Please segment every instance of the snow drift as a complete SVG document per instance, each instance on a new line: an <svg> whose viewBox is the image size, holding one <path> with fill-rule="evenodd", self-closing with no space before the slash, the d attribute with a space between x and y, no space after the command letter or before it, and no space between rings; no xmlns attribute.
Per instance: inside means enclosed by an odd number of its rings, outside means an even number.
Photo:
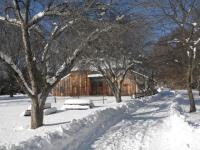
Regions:
<svg viewBox="0 0 200 150"><path fill-rule="evenodd" d="M103 110L97 111L93 114L83 119L78 120L74 120L69 124L64 125L60 127L61 128L56 131L51 133L47 133L44 137L36 136L32 138L27 141L22 142L16 145L12 145L9 147L0 147L1 150L11 149L12 150L32 150L41 149L45 150L66 149L70 150L71 149L77 149L81 145L87 145L93 141L90 140L94 139L108 128L117 122L124 117L126 110L127 112L128 105L124 104L124 105L114 108L107 108ZM109 121L112 120L112 122Z"/></svg>

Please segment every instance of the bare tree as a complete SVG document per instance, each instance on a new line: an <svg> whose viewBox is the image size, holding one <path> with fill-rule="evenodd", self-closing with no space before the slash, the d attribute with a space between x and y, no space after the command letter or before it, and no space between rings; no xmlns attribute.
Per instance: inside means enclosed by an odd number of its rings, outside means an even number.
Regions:
<svg viewBox="0 0 200 150"><path fill-rule="evenodd" d="M39 127L43 125L43 109L46 99L49 94L51 90L61 79L63 77L67 75L75 65L88 41L98 34L109 30L109 26L103 27L103 29L99 28L95 28L88 33L87 36L80 40L75 49L68 50L72 53L64 53L63 48L60 55L59 52L59 41L63 35L64 32L68 30L73 28L74 24L80 23L80 20L85 12L83 12L83 8L79 9L75 8L74 2L57 1L45 0L47 1L31 0L11 0L5 2L5 17L1 16L0 18L2 21L19 29L20 33L18 37L22 42L22 46L20 52L20 57L24 57L25 66L26 74L24 74L16 61L8 53L1 50L0 53L0 59L10 67L15 73L17 78L23 85L28 95L32 99L31 118L31 128L34 129ZM53 56L58 56L62 55L62 59L56 64L52 61ZM88 11L89 6L93 6L95 1L91 1L91 5L87 5L84 10ZM36 39L40 39L38 48L35 44L35 41L39 41ZM40 7L39 11L33 8ZM69 48L65 47L66 51ZM57 46L54 46L56 42Z"/></svg>
<svg viewBox="0 0 200 150"><path fill-rule="evenodd" d="M101 35L96 39L90 42L90 45L93 51L95 51L93 56L92 57L90 52L90 64L98 71L103 75L103 77L109 86L118 103L122 101L121 96L122 86L124 79L127 74L136 64L140 64L142 62L138 61L141 59L143 53L144 35L142 32L144 28L141 28L142 24L137 24L127 25L129 24L124 25L120 24L122 25L113 25L111 30L105 34Z"/></svg>
<svg viewBox="0 0 200 150"><path fill-rule="evenodd" d="M190 112L195 112L196 110L195 103L192 91L194 79L193 80L193 76L195 65L196 57L197 53L199 53L198 45L200 44L200 39L198 35L199 31L200 21L199 23L199 18L196 12L199 1L195 0L169 0L165 1L155 0L154 1L156 4L162 11L165 17L169 19L169 21L171 21L174 23L170 25L175 27L177 28L181 31L180 34L179 38L175 38L169 42L174 44L178 43L182 45L183 49L183 54L184 52L187 56L188 60L187 69L187 87L190 103Z"/></svg>

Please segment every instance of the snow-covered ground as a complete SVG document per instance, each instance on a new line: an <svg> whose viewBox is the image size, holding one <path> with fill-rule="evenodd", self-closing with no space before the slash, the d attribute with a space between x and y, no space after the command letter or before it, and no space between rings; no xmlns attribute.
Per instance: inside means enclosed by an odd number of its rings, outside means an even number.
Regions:
<svg viewBox="0 0 200 150"><path fill-rule="evenodd" d="M94 109L82 110L71 110L65 111L61 110L65 100L71 99L71 97L57 97L56 100L56 104L54 97L49 97L47 101L47 102L51 102L52 106L53 107L57 107L58 111L56 114L49 115L44 117L44 126L35 130L31 130L30 127L30 117L25 117L21 115L29 106L31 102L29 98L27 96L23 95L15 95L12 99L8 96L0 96L0 149L5 149L5 147L11 147L11 145L15 145L21 142L23 142L31 138L35 138L37 136L43 136L50 132L54 132L55 130L59 130L62 125L68 124L74 119L79 119L85 117L94 112L97 110L105 109L106 106L112 106L116 105L115 102L114 97L104 97L104 105L103 102L103 97L80 97L80 99L88 99L93 101L96 107ZM130 97L123 97L124 100L130 100ZM75 97L76 100L79 97Z"/></svg>
<svg viewBox="0 0 200 150"><path fill-rule="evenodd" d="M102 103L102 97L84 97L82 98L92 100L97 108L86 110L59 111L58 113L47 116L46 115L44 120L45 126L35 130L29 129L30 117L23 117L19 114L28 107L30 101L27 97L20 95L14 99L9 98L5 100L6 97L0 97L0 149L34 150L38 149L45 150L116 150L189 150L200 150L200 101L197 92L195 95L197 106L197 113L188 114L188 100L185 90L174 92L164 91L154 96L131 100L130 97L123 97L125 102L115 105L113 97L106 97L105 104ZM54 103L53 97L49 97L48 101L58 108L61 108L66 98L57 98L57 103Z"/></svg>

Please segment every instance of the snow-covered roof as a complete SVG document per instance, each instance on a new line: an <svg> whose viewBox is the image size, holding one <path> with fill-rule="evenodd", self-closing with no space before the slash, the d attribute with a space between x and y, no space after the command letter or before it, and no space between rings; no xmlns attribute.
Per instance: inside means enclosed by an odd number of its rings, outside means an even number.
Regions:
<svg viewBox="0 0 200 150"><path fill-rule="evenodd" d="M71 74L70 72L69 74L65 76L60 80L62 80L70 76Z"/></svg>
<svg viewBox="0 0 200 150"><path fill-rule="evenodd" d="M98 77L102 77L102 75L100 74L89 74L88 76L89 78Z"/></svg>

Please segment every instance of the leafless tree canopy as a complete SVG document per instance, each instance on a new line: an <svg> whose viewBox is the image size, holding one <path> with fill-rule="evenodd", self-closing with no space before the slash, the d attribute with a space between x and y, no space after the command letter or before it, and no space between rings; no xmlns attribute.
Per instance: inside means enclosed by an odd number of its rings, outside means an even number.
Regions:
<svg viewBox="0 0 200 150"><path fill-rule="evenodd" d="M121 24L119 25L113 24L111 29L108 32L101 34L95 39L89 42L90 48L86 57L89 62L89 66L92 67L101 73L112 90L113 94L116 98L117 102L121 102L121 87L124 79L130 69L133 69L136 65L140 64L143 56L143 49L145 42L144 31L148 32L147 31L147 27L140 22L136 22L131 24Z"/></svg>
<svg viewBox="0 0 200 150"><path fill-rule="evenodd" d="M172 38L167 41L168 47L172 47L169 49L180 49L180 51L176 53L176 57L173 61L175 65L179 64L183 69L183 71L185 67L187 71L184 72L186 78L187 84L188 93L190 101L190 112L196 111L194 99L192 92L192 88L194 88L195 80L194 80L196 75L197 77L197 73L194 68L198 68L197 62L199 61L199 47L200 41L199 36L200 30L199 32L200 27L199 8L200 4L198 0L169 0L165 1L157 0L153 0L153 2L158 11L160 11L166 23L170 23L168 25L168 34L171 33L170 37ZM181 56L183 60L180 60ZM167 57L166 55L165 58Z"/></svg>
<svg viewBox="0 0 200 150"><path fill-rule="evenodd" d="M6 42L1 48L0 55L0 59L9 66L16 75L19 81L23 83L24 88L32 100L31 127L36 128L42 125L43 121L43 108L46 98L53 87L60 81L62 77L66 76L76 64L88 42L101 33L106 32L110 29L109 24L100 26L98 25L96 20L88 17L88 12L97 15L100 10L96 6L97 1L86 1L83 3L79 1L61 1L63 0L56 1L48 0L44 1L36 0L25 0L21 1L17 0L3 1L4 13L0 18L1 22L2 22L1 31L4 36L0 40L6 40ZM102 9L103 4L102 2L101 9Z"/></svg>

